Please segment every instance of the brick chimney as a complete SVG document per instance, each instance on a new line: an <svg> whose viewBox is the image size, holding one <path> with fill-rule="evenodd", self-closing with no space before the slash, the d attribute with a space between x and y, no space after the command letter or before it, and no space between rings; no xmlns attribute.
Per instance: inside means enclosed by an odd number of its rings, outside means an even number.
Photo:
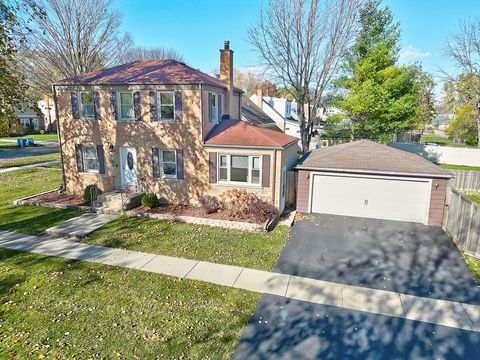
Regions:
<svg viewBox="0 0 480 360"><path fill-rule="evenodd" d="M257 90L257 106L261 109L263 109L263 91L261 87L260 86Z"/></svg>
<svg viewBox="0 0 480 360"><path fill-rule="evenodd" d="M224 81L227 85L227 95L225 101L224 114L231 115L230 109L233 109L233 103L232 105L233 97L233 52L228 45L230 45L229 41L224 41L224 48L220 50L220 80Z"/></svg>

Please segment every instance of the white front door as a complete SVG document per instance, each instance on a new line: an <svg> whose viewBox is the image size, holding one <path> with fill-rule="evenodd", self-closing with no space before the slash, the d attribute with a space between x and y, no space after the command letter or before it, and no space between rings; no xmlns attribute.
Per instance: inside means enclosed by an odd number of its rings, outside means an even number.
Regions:
<svg viewBox="0 0 480 360"><path fill-rule="evenodd" d="M313 174L313 179L311 201L311 211L315 213L325 213L329 214L393 220L424 223L428 223L428 217L430 198L430 190L431 184L429 180L418 179L384 178L325 175Z"/></svg>
<svg viewBox="0 0 480 360"><path fill-rule="evenodd" d="M122 187L135 187L137 184L137 170L136 149L127 147L120 147L120 157L121 179L121 183Z"/></svg>
<svg viewBox="0 0 480 360"><path fill-rule="evenodd" d="M279 207L280 213L282 213L285 207L286 191L286 184L287 180L286 176L287 176L286 166L285 165L282 169L281 178L281 188L280 186L281 191L281 195L280 208Z"/></svg>

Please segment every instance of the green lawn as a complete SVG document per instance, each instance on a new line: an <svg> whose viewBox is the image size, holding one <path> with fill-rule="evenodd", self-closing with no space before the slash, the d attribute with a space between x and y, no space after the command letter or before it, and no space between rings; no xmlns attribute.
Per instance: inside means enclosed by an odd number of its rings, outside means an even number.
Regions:
<svg viewBox="0 0 480 360"><path fill-rule="evenodd" d="M289 228L284 226L277 227L274 231L267 233L257 233L189 224L174 223L167 221L142 218L130 218L122 217L110 223L83 239L84 243L113 247L192 259L253 268L264 270L271 270L286 240Z"/></svg>
<svg viewBox="0 0 480 360"><path fill-rule="evenodd" d="M472 257L468 256L465 256L465 260L468 266L474 275L478 282L479 281L480 283L480 259L476 259Z"/></svg>
<svg viewBox="0 0 480 360"><path fill-rule="evenodd" d="M421 141L424 142L431 142L436 143L443 146L448 145L450 145L449 146L453 144L453 141L450 139L446 138L436 135L428 133L424 133L422 138Z"/></svg>
<svg viewBox="0 0 480 360"><path fill-rule="evenodd" d="M58 142L58 136L55 132L50 134L36 134L28 135L13 137L6 137L0 138L0 141L9 140L15 140L19 138L33 138L34 141L45 141Z"/></svg>
<svg viewBox="0 0 480 360"><path fill-rule="evenodd" d="M28 358L125 359L229 359L252 313L259 294L241 290L134 270L0 249L0 358L24 359Z"/></svg>
<svg viewBox="0 0 480 360"><path fill-rule="evenodd" d="M469 198L471 200L475 202L480 203L480 195L474 194L465 194L465 196Z"/></svg>
<svg viewBox="0 0 480 360"><path fill-rule="evenodd" d="M457 165L445 164L439 164L439 166L445 169L456 170L478 171L480 171L480 167L474 166Z"/></svg>
<svg viewBox="0 0 480 360"><path fill-rule="evenodd" d="M34 156L24 157L5 159L0 159L0 168L6 168L33 164L53 160L60 160L60 153L53 153L49 154Z"/></svg>
<svg viewBox="0 0 480 360"><path fill-rule="evenodd" d="M65 210L32 206L14 206L12 203L15 199L58 188L61 181L61 172L44 169L24 169L0 174L0 229L36 235L42 234L46 228L69 219L82 213L78 211Z"/></svg>

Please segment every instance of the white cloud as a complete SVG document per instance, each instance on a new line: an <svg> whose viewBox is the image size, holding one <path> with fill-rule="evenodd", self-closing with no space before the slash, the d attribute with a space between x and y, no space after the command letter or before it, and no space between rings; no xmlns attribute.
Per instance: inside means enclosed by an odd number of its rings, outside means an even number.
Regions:
<svg viewBox="0 0 480 360"><path fill-rule="evenodd" d="M431 52L429 52L423 51L412 46L408 46L400 51L399 58L400 60L415 59L434 56Z"/></svg>

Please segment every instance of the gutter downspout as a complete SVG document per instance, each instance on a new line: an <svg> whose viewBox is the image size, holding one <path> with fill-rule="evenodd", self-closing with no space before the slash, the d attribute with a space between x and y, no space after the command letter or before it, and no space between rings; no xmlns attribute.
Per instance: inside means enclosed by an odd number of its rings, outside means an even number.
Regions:
<svg viewBox="0 0 480 360"><path fill-rule="evenodd" d="M277 150L274 150L273 169L274 169L273 173L272 192L272 200L274 207L275 205L275 196L276 190L275 192L276 182L276 172L277 168L276 164L277 160Z"/></svg>
<svg viewBox="0 0 480 360"><path fill-rule="evenodd" d="M52 85L53 97L54 101L55 111L57 118L57 132L58 138L61 157L62 172L63 190L66 191L66 186L65 169L63 151L62 147L61 134L60 118L58 110L58 99L57 97L55 85Z"/></svg>

